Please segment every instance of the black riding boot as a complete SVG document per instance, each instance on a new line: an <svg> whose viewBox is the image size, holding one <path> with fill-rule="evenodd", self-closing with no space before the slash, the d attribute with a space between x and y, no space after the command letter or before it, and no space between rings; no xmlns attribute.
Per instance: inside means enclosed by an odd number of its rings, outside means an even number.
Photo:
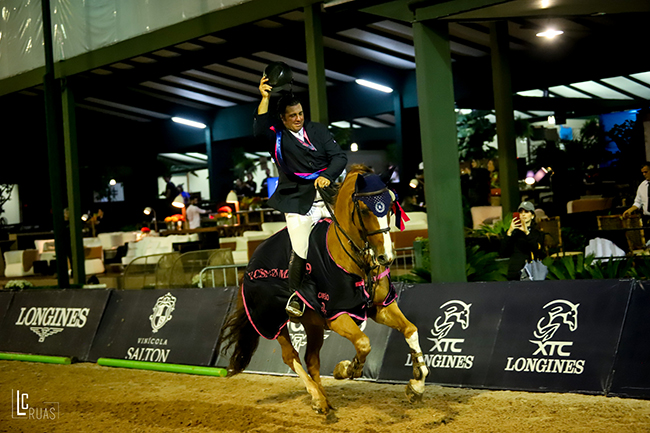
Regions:
<svg viewBox="0 0 650 433"><path fill-rule="evenodd" d="M289 264L288 271L288 277L289 287L292 293L285 308L290 317L300 317L304 314L305 305L297 295L296 291L300 288L306 267L306 260L300 257L293 251L291 257Z"/></svg>

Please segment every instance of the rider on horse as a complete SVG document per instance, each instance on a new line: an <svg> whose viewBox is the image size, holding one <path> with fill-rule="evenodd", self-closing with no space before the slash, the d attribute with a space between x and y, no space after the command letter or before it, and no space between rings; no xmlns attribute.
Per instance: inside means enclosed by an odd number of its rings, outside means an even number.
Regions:
<svg viewBox="0 0 650 433"><path fill-rule="evenodd" d="M278 112L282 124L274 124L268 112L272 86L268 84L269 79L265 76L260 80L259 90L262 97L254 121L254 136L265 138L273 148L272 154L279 170L279 178L278 187L268 202L270 206L284 213L293 252L289 262L288 274L289 286L293 294L287 302L286 311L291 317L300 317L304 312L305 305L295 293L300 288L306 267L310 233L315 225L321 218L330 216L316 188L326 188L342 173L347 163L347 155L333 139L326 126L315 122L305 121L301 103L292 93L282 96L278 102Z"/></svg>

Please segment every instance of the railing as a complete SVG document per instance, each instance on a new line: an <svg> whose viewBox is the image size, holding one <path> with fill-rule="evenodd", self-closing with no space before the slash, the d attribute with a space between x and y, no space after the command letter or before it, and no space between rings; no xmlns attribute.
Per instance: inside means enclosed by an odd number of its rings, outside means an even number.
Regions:
<svg viewBox="0 0 650 433"><path fill-rule="evenodd" d="M215 287L215 271L221 270L223 277L224 285L228 284L227 283L227 270L231 269L235 269L235 285L239 287L239 277L238 268L245 268L248 264L231 264L227 265L209 266L202 269L199 275L198 287L201 288L206 287L204 284L204 279L206 275L210 275L212 283L209 287Z"/></svg>

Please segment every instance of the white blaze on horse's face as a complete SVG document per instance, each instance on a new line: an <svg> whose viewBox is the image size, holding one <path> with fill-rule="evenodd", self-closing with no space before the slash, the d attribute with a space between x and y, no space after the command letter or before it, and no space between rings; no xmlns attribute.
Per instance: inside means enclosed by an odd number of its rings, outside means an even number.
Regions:
<svg viewBox="0 0 650 433"><path fill-rule="evenodd" d="M394 257L393 246L389 231L385 231L387 232L382 233L383 239L384 255L383 259L381 256L377 258L381 265L386 265L392 263ZM385 229L390 227L388 215L382 217L378 217L377 219L379 223L380 229Z"/></svg>

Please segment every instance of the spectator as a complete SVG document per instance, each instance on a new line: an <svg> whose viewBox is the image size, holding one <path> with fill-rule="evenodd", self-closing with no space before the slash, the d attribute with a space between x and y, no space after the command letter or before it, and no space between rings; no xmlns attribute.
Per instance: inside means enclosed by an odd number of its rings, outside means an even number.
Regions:
<svg viewBox="0 0 650 433"><path fill-rule="evenodd" d="M502 255L510 257L507 276L508 280L520 280L523 269L527 262L544 258L543 243L544 235L537 227L535 219L535 207L531 202L523 201L518 208L519 217L513 218L502 246Z"/></svg>
<svg viewBox="0 0 650 433"><path fill-rule="evenodd" d="M189 229L193 229L200 228L201 224L201 214L205 214L207 211L199 207L198 206L199 201L198 197L194 197L191 201L190 205L187 208L186 212L187 220L189 225Z"/></svg>

